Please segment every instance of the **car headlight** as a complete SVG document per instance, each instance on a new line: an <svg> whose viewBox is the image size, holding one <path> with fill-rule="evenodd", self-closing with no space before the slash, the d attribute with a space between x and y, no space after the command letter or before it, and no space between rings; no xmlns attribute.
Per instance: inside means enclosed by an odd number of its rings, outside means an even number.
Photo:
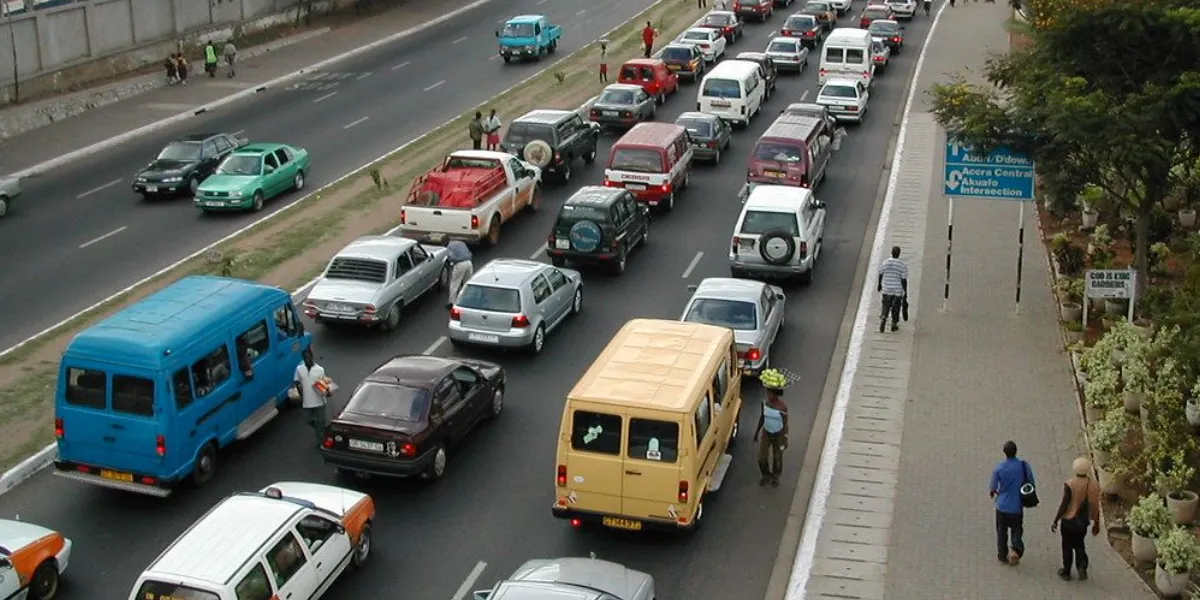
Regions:
<svg viewBox="0 0 1200 600"><path fill-rule="evenodd" d="M239 198L245 195L242 191L233 191L231 192L230 193L230 197Z"/></svg>
<svg viewBox="0 0 1200 600"><path fill-rule="evenodd" d="M182 177L178 176L168 177L163 179L163 183L177 183L182 181Z"/></svg>
<svg viewBox="0 0 1200 600"><path fill-rule="evenodd" d="M530 45L525 47L525 50L529 51L533 51L537 50L537 46Z"/></svg>
<svg viewBox="0 0 1200 600"><path fill-rule="evenodd" d="M145 182L147 181L146 177L139 176L137 179L138 182Z"/></svg>

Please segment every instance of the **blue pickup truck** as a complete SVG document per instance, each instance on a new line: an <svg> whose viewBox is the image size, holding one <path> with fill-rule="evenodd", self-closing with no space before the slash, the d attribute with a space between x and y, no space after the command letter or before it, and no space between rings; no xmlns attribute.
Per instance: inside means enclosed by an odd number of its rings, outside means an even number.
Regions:
<svg viewBox="0 0 1200 600"><path fill-rule="evenodd" d="M543 55L556 52L562 31L561 26L551 24L544 15L521 15L509 19L500 30L495 31L499 42L499 54L507 64L514 59L527 59L540 60Z"/></svg>

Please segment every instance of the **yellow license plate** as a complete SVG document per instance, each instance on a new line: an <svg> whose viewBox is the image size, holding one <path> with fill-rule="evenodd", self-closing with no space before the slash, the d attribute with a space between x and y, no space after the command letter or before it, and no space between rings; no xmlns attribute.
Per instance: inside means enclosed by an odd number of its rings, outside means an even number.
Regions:
<svg viewBox="0 0 1200 600"><path fill-rule="evenodd" d="M676 71L680 71L682 67L683 66L675 64L671 64L673 65L668 65L669 70Z"/></svg>
<svg viewBox="0 0 1200 600"><path fill-rule="evenodd" d="M777 171L764 171L764 175L771 177L777 178L781 178L785 177L786 173Z"/></svg>
<svg viewBox="0 0 1200 600"><path fill-rule="evenodd" d="M639 521L609 517L602 517L602 524L608 527L613 528L629 530L634 531L638 531L642 530L643 524Z"/></svg>
<svg viewBox="0 0 1200 600"><path fill-rule="evenodd" d="M107 479L125 482L133 482L133 474L106 470L100 470L100 476Z"/></svg>

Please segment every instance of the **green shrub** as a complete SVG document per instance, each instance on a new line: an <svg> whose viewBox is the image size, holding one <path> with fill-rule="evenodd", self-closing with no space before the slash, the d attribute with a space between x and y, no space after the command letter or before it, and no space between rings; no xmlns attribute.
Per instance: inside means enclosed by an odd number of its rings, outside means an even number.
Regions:
<svg viewBox="0 0 1200 600"><path fill-rule="evenodd" d="M1162 497L1155 493L1151 493L1139 499L1136 505L1130 508L1127 518L1127 522L1132 532L1140 536L1150 538L1159 538L1170 531L1173 526L1173 518Z"/></svg>

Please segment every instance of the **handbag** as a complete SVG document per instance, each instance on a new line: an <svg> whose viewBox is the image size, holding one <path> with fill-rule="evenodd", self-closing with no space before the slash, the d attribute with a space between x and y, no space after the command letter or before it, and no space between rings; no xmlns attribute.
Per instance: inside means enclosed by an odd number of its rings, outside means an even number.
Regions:
<svg viewBox="0 0 1200 600"><path fill-rule="evenodd" d="M906 294L902 300L902 306L901 304L902 313L902 317L905 322L909 322L909 303Z"/></svg>
<svg viewBox="0 0 1200 600"><path fill-rule="evenodd" d="M1036 488L1030 481L1029 468L1028 463L1022 460L1023 472L1023 484L1019 490L1020 499L1023 507L1028 508L1037 507L1040 503Z"/></svg>

